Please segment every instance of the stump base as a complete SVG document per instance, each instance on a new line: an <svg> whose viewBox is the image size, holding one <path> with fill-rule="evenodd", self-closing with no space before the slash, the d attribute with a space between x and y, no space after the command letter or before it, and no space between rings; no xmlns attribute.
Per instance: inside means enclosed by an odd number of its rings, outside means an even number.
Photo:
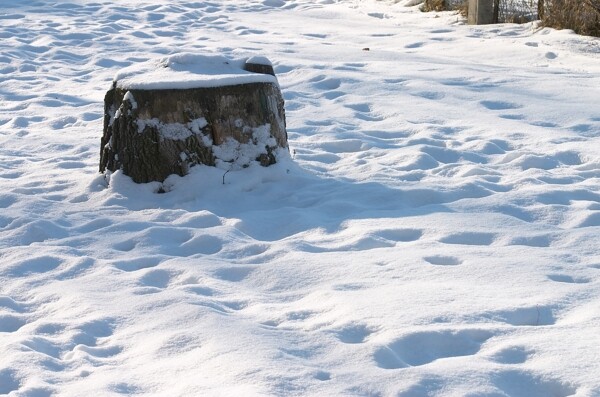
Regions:
<svg viewBox="0 0 600 397"><path fill-rule="evenodd" d="M105 96L104 133L101 142L100 172L121 170L136 182L164 181L170 174L185 175L194 164L212 165L230 164L244 167L254 160L265 166L276 162L276 148L287 148L284 102L276 80L231 85L177 89L152 88L120 86L117 80ZM241 68L242 73L249 73Z"/></svg>

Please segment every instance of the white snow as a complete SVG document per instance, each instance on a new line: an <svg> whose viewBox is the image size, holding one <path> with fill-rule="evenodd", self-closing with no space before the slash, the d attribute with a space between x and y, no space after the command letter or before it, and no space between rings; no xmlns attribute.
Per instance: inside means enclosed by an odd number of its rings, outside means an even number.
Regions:
<svg viewBox="0 0 600 397"><path fill-rule="evenodd" d="M121 395L167 396L600 396L600 279L600 43L597 39L530 25L467 26L456 13L422 13L408 1L342 0L238 0L202 2L124 1L15 1L0 4L0 394L15 396L98 396ZM123 87L174 85L179 88L220 79L269 79L273 76L242 73L240 63L222 61L247 59L259 53L271 59L284 96L291 156L270 167L193 167L187 177L171 176L163 183L135 184L120 171L105 176L97 173L103 122L103 99L116 74ZM144 68L153 78L141 80L138 72ZM193 134L203 123L183 126Z"/></svg>
<svg viewBox="0 0 600 397"><path fill-rule="evenodd" d="M274 155L278 161L289 160L289 154L287 150L283 148L278 148L276 140L270 134L270 125L268 124L253 128L241 124L237 126L242 128L244 133L248 133L251 138L247 143L241 143L231 137L221 144L212 146L212 152L215 157L215 165L220 168L227 170L238 170L252 165L261 154L268 154L267 147L271 148L275 148ZM242 120L236 120L236 125L238 121L242 124Z"/></svg>
<svg viewBox="0 0 600 397"><path fill-rule="evenodd" d="M126 100L130 102L132 110L133 109L137 109L138 107L138 105L131 91L127 91L124 96L122 100Z"/></svg>
<svg viewBox="0 0 600 397"><path fill-rule="evenodd" d="M269 66L273 66L271 62L267 57L254 55L256 56L252 56L245 61L245 63L246 63Z"/></svg>
<svg viewBox="0 0 600 397"><path fill-rule="evenodd" d="M158 118L146 119L138 118L136 121L139 133L142 133L146 127L152 127L157 129L160 137L173 140L184 140L193 135L197 135L203 141L206 146L212 145L212 139L208 136L202 133L201 129L208 125L206 119L202 117L202 118L195 119L185 124L179 123L163 123Z"/></svg>
<svg viewBox="0 0 600 397"><path fill-rule="evenodd" d="M172 55L158 59L137 64L124 68L114 75L114 79L118 87L129 90L136 89L183 89L212 87L263 82L268 83L277 83L275 76L249 72L243 69L246 59L229 59L223 56L217 55L212 56L186 53ZM268 64L269 60L264 57L254 56L262 64Z"/></svg>

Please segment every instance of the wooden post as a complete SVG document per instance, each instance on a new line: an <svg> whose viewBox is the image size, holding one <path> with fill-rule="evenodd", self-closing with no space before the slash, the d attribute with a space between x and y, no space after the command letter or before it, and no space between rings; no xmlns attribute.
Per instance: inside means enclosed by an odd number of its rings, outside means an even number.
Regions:
<svg viewBox="0 0 600 397"><path fill-rule="evenodd" d="M468 17L468 23L472 25L492 24L498 22L495 19L495 0L469 0Z"/></svg>

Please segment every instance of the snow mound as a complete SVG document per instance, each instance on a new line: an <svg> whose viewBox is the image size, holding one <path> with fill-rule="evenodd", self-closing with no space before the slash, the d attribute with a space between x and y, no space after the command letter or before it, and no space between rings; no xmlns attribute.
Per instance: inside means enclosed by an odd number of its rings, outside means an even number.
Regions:
<svg viewBox="0 0 600 397"><path fill-rule="evenodd" d="M113 79L119 88L130 90L135 89L186 89L223 86L256 83L277 83L277 79L273 76L269 75L249 72L243 69L248 58L238 59L230 59L223 56L213 55L200 55L188 53L181 53L154 60L144 62L127 67L118 72ZM254 56L251 60L267 65L271 62L265 57Z"/></svg>

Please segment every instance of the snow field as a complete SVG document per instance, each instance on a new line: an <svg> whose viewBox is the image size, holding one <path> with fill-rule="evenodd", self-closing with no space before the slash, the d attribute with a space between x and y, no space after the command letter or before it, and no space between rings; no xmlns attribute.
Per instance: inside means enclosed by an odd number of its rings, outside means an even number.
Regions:
<svg viewBox="0 0 600 397"><path fill-rule="evenodd" d="M388 1L233 1L219 2L23 2L0 6L0 394L14 396L149 395L599 396L597 347L600 343L599 293L600 161L600 48L597 40L528 25L467 26L453 13L422 14L414 7ZM183 52L234 57L267 56L272 62L286 101L290 157L267 169L256 166L226 174L219 168L195 167L187 177L172 176L163 184L136 185L119 171L106 178L96 173L103 119L102 100L115 74L125 67Z"/></svg>

